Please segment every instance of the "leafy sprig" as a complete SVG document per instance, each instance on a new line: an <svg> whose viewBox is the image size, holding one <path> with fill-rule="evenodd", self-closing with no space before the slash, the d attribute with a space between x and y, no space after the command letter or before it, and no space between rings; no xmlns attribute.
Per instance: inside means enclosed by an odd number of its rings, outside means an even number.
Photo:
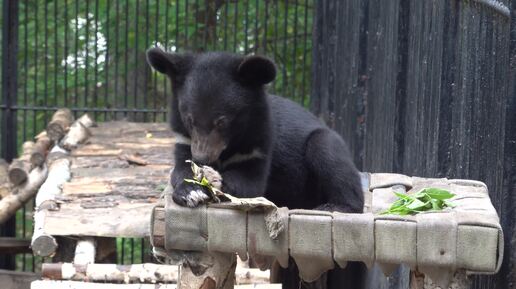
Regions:
<svg viewBox="0 0 516 289"><path fill-rule="evenodd" d="M435 188L425 188L416 193L411 195L394 192L394 193L399 199L392 204L389 209L380 214L411 215L423 212L434 211L441 211L446 208L452 208L456 206L447 200L454 197L456 195L446 190Z"/></svg>
<svg viewBox="0 0 516 289"><path fill-rule="evenodd" d="M216 202L220 202L218 195L222 195L223 194L220 190L213 186L210 182L204 175L202 168L200 167L192 161L190 160L186 160L186 162L190 163L193 174L192 179L184 179L185 182L196 184L198 185L206 188L210 194L210 197Z"/></svg>

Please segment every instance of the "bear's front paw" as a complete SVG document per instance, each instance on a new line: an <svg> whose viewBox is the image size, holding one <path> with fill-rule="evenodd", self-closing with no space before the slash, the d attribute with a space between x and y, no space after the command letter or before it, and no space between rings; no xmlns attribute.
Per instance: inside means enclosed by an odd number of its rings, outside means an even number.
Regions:
<svg viewBox="0 0 516 289"><path fill-rule="evenodd" d="M196 207L201 204L210 199L210 197L202 186L186 182L183 182L175 188L172 195L173 201L177 204L181 206Z"/></svg>

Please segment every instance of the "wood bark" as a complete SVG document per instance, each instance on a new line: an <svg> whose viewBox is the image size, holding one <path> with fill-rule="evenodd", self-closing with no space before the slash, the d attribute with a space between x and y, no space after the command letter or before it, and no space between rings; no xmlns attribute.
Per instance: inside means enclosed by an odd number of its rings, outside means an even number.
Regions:
<svg viewBox="0 0 516 289"><path fill-rule="evenodd" d="M65 135L69 129L73 122L73 116L70 110L66 108L63 108L56 111L52 117L51 121L47 126L46 131L49 138L53 141L58 141L62 139Z"/></svg>
<svg viewBox="0 0 516 289"><path fill-rule="evenodd" d="M2 224L15 214L16 211L20 208L30 199L34 196L47 177L47 173L48 171L46 166L38 167L32 170L29 175L27 181L20 186L16 187L12 193L3 198L0 202L0 224Z"/></svg>
<svg viewBox="0 0 516 289"><path fill-rule="evenodd" d="M36 142L32 150L30 157L30 163L31 163L33 167L37 167L42 166L44 162L45 164L46 157L51 146L53 142L50 139L47 135L45 131L36 137Z"/></svg>
<svg viewBox="0 0 516 289"><path fill-rule="evenodd" d="M18 159L13 160L9 168L8 174L10 182L14 185L17 186L21 184L27 180L29 173L31 169L30 158L31 153L34 146L34 142L28 141L23 144L22 153Z"/></svg>

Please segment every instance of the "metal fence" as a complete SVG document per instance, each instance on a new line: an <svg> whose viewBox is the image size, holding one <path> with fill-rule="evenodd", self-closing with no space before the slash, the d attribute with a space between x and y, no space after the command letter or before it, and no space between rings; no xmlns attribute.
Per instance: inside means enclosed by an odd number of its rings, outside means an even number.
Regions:
<svg viewBox="0 0 516 289"><path fill-rule="evenodd" d="M166 78L151 71L145 60L145 49L154 46L160 46L170 51L201 51L224 50L245 54L258 53L267 55L275 60L279 68L278 77L269 89L306 105L309 101L312 39L313 0L107 0L4 0L2 20L2 99L0 110L2 123L1 142L2 157L7 160L14 158L20 145L43 130L54 110L66 106L76 113L89 112L99 121L126 119L133 121L164 121L166 117L166 102L171 90ZM117 239L119 263L139 262L148 256L144 240ZM3 227L3 235L29 238L32 231L32 203L17 213L15 225L12 221ZM5 258L4 267L12 267L16 260L16 269L37 271L39 261L27 254L13 259Z"/></svg>

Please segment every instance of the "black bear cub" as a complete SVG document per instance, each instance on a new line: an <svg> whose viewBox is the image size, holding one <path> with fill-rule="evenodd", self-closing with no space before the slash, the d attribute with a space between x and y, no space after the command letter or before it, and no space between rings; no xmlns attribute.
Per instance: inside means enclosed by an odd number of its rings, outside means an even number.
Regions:
<svg viewBox="0 0 516 289"><path fill-rule="evenodd" d="M154 69L169 76L172 82L173 94L171 105L171 127L176 135L175 156L175 166L171 178L171 183L174 189L173 200L180 205L194 207L209 199L203 188L183 180L192 177L191 165L184 161L192 159L195 163L212 166L222 176L222 191L237 197L265 197L279 206L285 206L291 209L317 209L346 212L361 213L363 209L363 195L358 172L351 159L347 146L341 137L322 123L312 114L297 104L287 99L266 93L265 85L273 81L276 75L276 65L267 58L260 56L242 56L228 53L216 52L197 54L171 54L156 47L147 51L148 61Z"/></svg>

